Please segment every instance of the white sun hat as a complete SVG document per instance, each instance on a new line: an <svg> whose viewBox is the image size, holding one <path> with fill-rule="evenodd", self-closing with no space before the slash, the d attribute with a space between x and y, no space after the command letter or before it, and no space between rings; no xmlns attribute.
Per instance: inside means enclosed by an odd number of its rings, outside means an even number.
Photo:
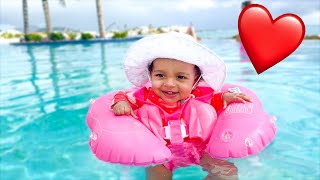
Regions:
<svg viewBox="0 0 320 180"><path fill-rule="evenodd" d="M145 85L148 81L148 67L156 58L167 58L179 60L188 63L196 65L200 68L202 77L206 83L216 91L219 91L226 77L226 67L223 61L213 52L204 46L196 42L194 38L186 34L182 33L171 32L169 33L150 35L139 40L130 47L124 60L124 67L126 75L129 81L136 86L141 87Z"/></svg>

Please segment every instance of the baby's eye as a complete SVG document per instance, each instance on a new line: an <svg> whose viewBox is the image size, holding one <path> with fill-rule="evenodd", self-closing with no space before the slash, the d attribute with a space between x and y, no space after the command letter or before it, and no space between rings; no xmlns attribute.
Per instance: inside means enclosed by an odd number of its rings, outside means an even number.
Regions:
<svg viewBox="0 0 320 180"><path fill-rule="evenodd" d="M181 75L178 75L177 78L180 79L186 79L186 77Z"/></svg>
<svg viewBox="0 0 320 180"><path fill-rule="evenodd" d="M164 77L164 75L162 74L157 74L154 76L160 77Z"/></svg>

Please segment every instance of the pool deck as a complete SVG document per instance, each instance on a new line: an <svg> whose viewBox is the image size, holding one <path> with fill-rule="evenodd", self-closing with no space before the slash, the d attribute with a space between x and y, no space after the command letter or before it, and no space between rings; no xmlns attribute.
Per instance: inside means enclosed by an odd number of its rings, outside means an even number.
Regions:
<svg viewBox="0 0 320 180"><path fill-rule="evenodd" d="M57 45L74 44L92 43L104 43L124 42L135 41L140 39L144 37L142 36L137 36L135 37L126 38L120 39L102 39L84 40L74 40L56 41L52 41L34 42L18 42L11 43L9 44L19 46L22 45Z"/></svg>

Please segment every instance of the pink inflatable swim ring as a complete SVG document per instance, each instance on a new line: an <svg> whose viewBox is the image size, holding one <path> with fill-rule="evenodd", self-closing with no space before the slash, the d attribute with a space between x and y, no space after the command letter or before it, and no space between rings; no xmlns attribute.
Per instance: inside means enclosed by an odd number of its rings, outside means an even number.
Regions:
<svg viewBox="0 0 320 180"><path fill-rule="evenodd" d="M111 93L101 97L94 101L89 109L87 116L87 124L91 131L89 145L92 151L100 160L113 163L118 163L128 165L143 165L160 164L168 162L171 157L171 152L169 148L139 121L129 116L116 116L108 109L115 93ZM223 111L219 112L217 121L213 127L212 134L206 149L207 153L216 158L241 158L258 153L264 149L275 137L276 129L274 122L275 118L270 116L263 110L260 102L255 93L246 88L235 85L224 85L221 91L243 92L253 98L253 103L233 103L228 105Z"/></svg>
<svg viewBox="0 0 320 180"><path fill-rule="evenodd" d="M243 87L235 85L224 85L221 91L223 92L227 91L240 92L247 94L253 99L253 103L245 102L247 103L234 103L230 104L222 111L218 115L218 119L213 129L212 135L206 150L212 157L221 158L240 158L256 154L263 150L274 138L276 133L275 118L274 116L270 116L263 110L261 102L253 91Z"/></svg>

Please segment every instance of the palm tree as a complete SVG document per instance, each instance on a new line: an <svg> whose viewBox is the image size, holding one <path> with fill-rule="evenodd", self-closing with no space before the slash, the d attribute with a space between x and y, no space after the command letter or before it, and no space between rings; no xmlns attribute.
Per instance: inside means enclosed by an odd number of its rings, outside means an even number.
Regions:
<svg viewBox="0 0 320 180"><path fill-rule="evenodd" d="M42 0L43 9L45 18L46 26L47 34L50 34L52 30L51 24L51 20L49 11L49 7L48 0Z"/></svg>
<svg viewBox="0 0 320 180"><path fill-rule="evenodd" d="M52 32L51 21L50 15L49 8L48 0L42 0L43 9L45 18L47 33L50 34ZM66 6L65 0L59 0L60 4L64 7Z"/></svg>
<svg viewBox="0 0 320 180"><path fill-rule="evenodd" d="M23 8L23 15L24 29L24 33L25 35L28 34L29 30L29 26L28 11L28 7L27 0L22 0Z"/></svg>
<svg viewBox="0 0 320 180"><path fill-rule="evenodd" d="M103 38L104 40L105 36L105 28L103 14L103 9L102 0L96 0L97 15L98 21L99 30L100 34L100 38Z"/></svg>

